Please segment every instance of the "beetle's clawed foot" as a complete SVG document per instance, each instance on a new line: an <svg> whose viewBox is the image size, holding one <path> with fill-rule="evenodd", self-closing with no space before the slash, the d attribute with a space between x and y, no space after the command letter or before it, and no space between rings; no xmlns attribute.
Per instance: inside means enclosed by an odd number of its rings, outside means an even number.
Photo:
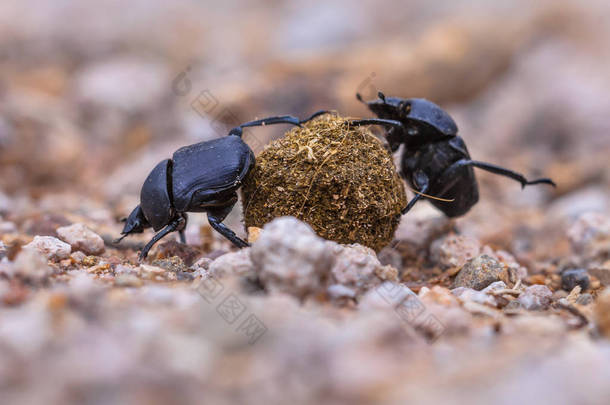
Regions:
<svg viewBox="0 0 610 405"><path fill-rule="evenodd" d="M538 179L530 181L526 181L521 183L523 189L524 187L528 185L543 184L547 184L556 187L556 183L549 178L540 178L542 179Z"/></svg>
<svg viewBox="0 0 610 405"><path fill-rule="evenodd" d="M122 236L113 240L114 245L115 244L119 244L124 238L128 236L128 234L123 234Z"/></svg>

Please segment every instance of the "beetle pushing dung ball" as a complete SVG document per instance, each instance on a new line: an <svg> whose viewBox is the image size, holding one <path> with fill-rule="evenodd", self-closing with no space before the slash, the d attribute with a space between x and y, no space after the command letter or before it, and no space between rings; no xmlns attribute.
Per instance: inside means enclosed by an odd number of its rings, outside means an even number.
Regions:
<svg viewBox="0 0 610 405"><path fill-rule="evenodd" d="M145 181L140 194L140 203L128 217L117 243L129 234L140 233L151 227L158 232L145 246L140 253L140 260L144 260L155 243L171 232L178 231L184 244L184 231L187 221L187 212L205 212L212 227L239 248L249 245L222 223L237 201L237 191L255 163L254 154L248 145L241 139L243 128L249 127L284 123L295 125L299 125L327 112L320 111L303 121L291 116L271 117L246 123L232 129L226 137L186 146L177 150L172 157L161 162L152 170Z"/></svg>
<svg viewBox="0 0 610 405"><path fill-rule="evenodd" d="M278 116L248 122L232 129L226 137L184 147L175 152L172 158L162 161L150 173L141 190L140 203L127 218L120 240L129 234L142 232L151 227L158 232L141 251L140 260L144 259L154 244L169 233L178 231L183 241L188 212L205 212L212 227L239 248L249 245L222 223L237 201L237 191L245 181L245 210L246 226L261 226L276 216L294 215L308 222L321 236L344 243L358 242L378 250L390 242L401 214L406 214L422 197L429 197L434 205L449 217L464 215L478 200L478 187L474 173L474 167L514 179L523 185L544 184L555 185L549 178L543 178L529 181L519 173L488 163L472 160L452 118L436 104L423 99L403 99L385 96L380 92L377 100L366 102L356 95L379 118L347 120L336 117L312 121L328 111L319 111L303 121L291 116ZM296 129L263 153L260 164L256 167L254 153L241 139L243 128L275 124L289 124L301 127L308 123L305 127ZM385 135L392 152L396 151L401 144L405 145L401 160L402 174L417 194L407 203L401 183L395 180L390 156L370 135L354 128L367 125L381 125L388 129Z"/></svg>
<svg viewBox="0 0 610 405"><path fill-rule="evenodd" d="M473 169L474 167L518 181L522 186L538 184L556 185L551 179L543 178L529 181L521 174L489 163L472 160L463 139L457 135L458 128L451 116L434 103L424 99L404 99L393 97L387 97L379 91L377 100L365 102L359 94L355 96L380 118L360 121L366 123L385 125L389 128L386 137L392 151L396 151L402 143L405 147L401 157L402 175L417 193L402 211L403 214L407 213L415 203L424 197L430 197L432 204L449 217L455 217L463 215L479 201L478 186Z"/></svg>

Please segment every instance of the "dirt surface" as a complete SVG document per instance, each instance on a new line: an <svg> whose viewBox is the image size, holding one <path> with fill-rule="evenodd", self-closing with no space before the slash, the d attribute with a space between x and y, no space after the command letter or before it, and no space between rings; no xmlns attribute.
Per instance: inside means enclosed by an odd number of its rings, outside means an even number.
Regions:
<svg viewBox="0 0 610 405"><path fill-rule="evenodd" d="M610 150L609 2L605 1L452 1L444 4L415 0L399 5L389 1L315 1L305 4L271 1L213 3L184 0L171 2L9 1L0 5L0 404L29 403L163 404L168 403L388 403L606 403L610 395ZM451 220L424 201L403 217L391 243L377 253L360 245L343 245L319 238L307 224L285 217L245 233L239 203L224 223L253 245L238 251L209 226L203 214L191 214L183 245L172 234L156 246L143 264L136 254L152 236L152 231L114 243L150 169L182 146L223 136L238 123L270 115L307 116L319 109L331 109L346 117L371 117L354 93L372 99L380 89L390 96L429 98L442 106L456 121L474 159L503 165L532 177L552 177L558 187L534 186L523 188L512 180L477 171L481 201L463 217ZM256 153L288 129L277 126L249 129L243 138Z"/></svg>

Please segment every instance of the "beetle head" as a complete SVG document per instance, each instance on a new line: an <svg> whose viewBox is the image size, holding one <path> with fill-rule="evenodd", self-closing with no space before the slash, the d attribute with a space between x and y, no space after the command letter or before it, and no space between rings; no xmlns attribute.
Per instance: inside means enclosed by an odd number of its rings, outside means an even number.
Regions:
<svg viewBox="0 0 610 405"><path fill-rule="evenodd" d="M357 99L366 104L369 109L379 118L385 119L402 120L407 119L408 111L405 109L406 103L410 100L393 97L386 97L382 92L378 92L378 99L369 101L364 101L361 96L357 93Z"/></svg>
<svg viewBox="0 0 610 405"><path fill-rule="evenodd" d="M133 233L141 233L147 228L151 226L146 219L139 204L130 214L125 221L124 227L121 233L123 236L121 239L126 236Z"/></svg>
<svg viewBox="0 0 610 405"><path fill-rule="evenodd" d="M415 144L431 142L454 137L458 133L458 128L451 116L436 104L425 99L418 98L406 99L394 97L386 97L383 93L379 92L378 99L366 102L367 107L376 115L380 118L397 120L403 123L405 127L405 132L401 135L404 137L403 142L410 144ZM361 97L357 94L358 99L364 102Z"/></svg>

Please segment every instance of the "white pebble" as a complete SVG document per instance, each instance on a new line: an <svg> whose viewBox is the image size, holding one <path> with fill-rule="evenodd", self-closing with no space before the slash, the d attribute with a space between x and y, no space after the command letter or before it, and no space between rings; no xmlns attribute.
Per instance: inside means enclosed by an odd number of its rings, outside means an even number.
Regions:
<svg viewBox="0 0 610 405"><path fill-rule="evenodd" d="M57 232L60 238L71 245L74 250L79 250L90 255L98 255L104 252L105 250L104 242L102 238L82 223L77 223L72 225L58 228Z"/></svg>
<svg viewBox="0 0 610 405"><path fill-rule="evenodd" d="M61 260L70 257L71 249L71 245L51 236L40 236L36 235L32 242L24 246L24 248L34 248L44 255L50 260Z"/></svg>

